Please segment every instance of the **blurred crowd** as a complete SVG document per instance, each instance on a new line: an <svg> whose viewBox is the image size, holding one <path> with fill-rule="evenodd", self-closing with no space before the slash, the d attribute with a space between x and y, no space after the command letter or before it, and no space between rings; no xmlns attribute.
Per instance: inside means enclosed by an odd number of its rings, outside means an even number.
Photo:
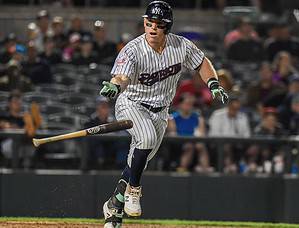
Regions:
<svg viewBox="0 0 299 228"><path fill-rule="evenodd" d="M216 137L232 137L243 138L258 137L277 138L298 135L299 129L299 38L292 35L292 28L284 21L275 21L260 32L250 18L242 17L236 20L235 27L224 36L220 49L222 53L216 58L209 56L215 64L220 83L229 93L230 99L229 104L225 106L213 100L207 87L195 72L184 72L177 89L177 93L174 99L166 135L173 136ZM26 40L19 40L14 33L6 34L0 45L0 105L5 106L0 113L0 129L25 129L28 136L22 143L27 152L21 152L26 167L34 167L32 160L41 158L35 155L30 140L34 136L36 129L48 127L42 124L43 113L38 104L33 102L27 105L27 110L22 110L22 94L34 93L39 88L56 83L55 77L59 66L71 66L77 69L90 69L105 65L111 67L117 54L125 44L142 32L142 24L136 25L136 35L124 34L117 43L108 39L106 21L94 20L92 32L84 28L80 15L72 15L70 26L66 26L64 18L57 16L50 16L47 10L40 10L36 16L36 20L28 24L27 29ZM257 144L245 145L241 143L223 143L222 147L223 159L223 172L228 173L282 173L286 171L285 161L288 148L284 145ZM191 142L164 144L157 156L158 165L154 168L184 172L211 173L217 171L217 151L220 147L215 143ZM87 146L89 151L88 168L92 169L111 168L121 168L126 162L127 143L113 144L90 138ZM95 100L92 110L78 127L89 127L115 120L112 102L96 95L92 98ZM11 139L1 139L1 158L11 159L13 150ZM294 154L291 172L298 173L297 148L293 148ZM200 48L209 51L202 43L194 41ZM67 97L73 97L70 92ZM4 94L10 94L4 98Z"/></svg>

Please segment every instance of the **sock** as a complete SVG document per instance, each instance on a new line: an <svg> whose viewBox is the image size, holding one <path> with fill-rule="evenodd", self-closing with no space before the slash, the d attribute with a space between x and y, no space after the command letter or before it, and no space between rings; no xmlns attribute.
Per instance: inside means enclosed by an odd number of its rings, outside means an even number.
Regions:
<svg viewBox="0 0 299 228"><path fill-rule="evenodd" d="M122 179L128 183L130 178L130 167L127 165L123 171L121 175L121 179Z"/></svg>
<svg viewBox="0 0 299 228"><path fill-rule="evenodd" d="M127 183L124 179L120 179L118 182L117 186L112 196L110 201L109 202L113 205L111 206L116 207L122 209L124 206L124 193L126 189L127 185L128 181Z"/></svg>
<svg viewBox="0 0 299 228"><path fill-rule="evenodd" d="M151 151L151 149L139 149L135 148L132 159L130 171L130 178L129 182L131 186L136 187L140 186L140 182L141 176L146 164L147 158Z"/></svg>

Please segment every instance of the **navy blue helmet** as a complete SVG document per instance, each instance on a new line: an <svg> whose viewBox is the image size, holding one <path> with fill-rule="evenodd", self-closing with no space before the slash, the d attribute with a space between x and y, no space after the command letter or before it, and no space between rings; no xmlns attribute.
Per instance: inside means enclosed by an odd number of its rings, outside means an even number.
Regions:
<svg viewBox="0 0 299 228"><path fill-rule="evenodd" d="M170 30L173 24L173 18L172 9L170 5L166 2L162 1L154 1L148 4L145 14L146 15L143 15L144 18L153 19L155 19L166 23L166 27L165 31L166 35Z"/></svg>

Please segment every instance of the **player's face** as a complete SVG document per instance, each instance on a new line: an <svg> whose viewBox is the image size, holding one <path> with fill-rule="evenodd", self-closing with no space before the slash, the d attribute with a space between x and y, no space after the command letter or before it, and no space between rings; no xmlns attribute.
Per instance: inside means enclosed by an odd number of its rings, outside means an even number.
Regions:
<svg viewBox="0 0 299 228"><path fill-rule="evenodd" d="M162 43L165 37L165 33L164 32L166 28L166 23L156 20L155 20L144 18L144 25L146 36L147 39L149 43Z"/></svg>

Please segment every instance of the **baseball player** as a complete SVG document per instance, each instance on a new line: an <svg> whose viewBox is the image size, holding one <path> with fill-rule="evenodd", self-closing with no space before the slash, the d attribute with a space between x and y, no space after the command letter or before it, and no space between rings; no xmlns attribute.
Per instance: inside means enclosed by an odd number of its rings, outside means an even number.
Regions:
<svg viewBox="0 0 299 228"><path fill-rule="evenodd" d="M101 95L111 98L117 98L115 106L115 115L118 120L129 119L133 121L133 128L128 130L132 137L130 148L128 155L127 165L122 174L114 192L107 202L104 203L103 209L105 220L105 228L121 227L123 214L124 211L128 216L136 217L141 215L141 207L140 203L141 191L140 179L142 174L148 163L153 157L157 151L161 143L167 125L168 115L168 110L176 91L177 83L181 75L182 67L198 71L202 78L209 88L214 98L220 98L224 104L228 101L228 97L225 91L219 84L216 72L209 59L205 57L203 52L196 47L192 42L183 37L175 35L170 32L173 22L172 10L169 4L163 1L153 1L148 5L145 15L143 15L145 33L136 38L127 44L121 51L116 59L111 72L112 78L110 82L103 82L103 87L100 92Z"/></svg>

